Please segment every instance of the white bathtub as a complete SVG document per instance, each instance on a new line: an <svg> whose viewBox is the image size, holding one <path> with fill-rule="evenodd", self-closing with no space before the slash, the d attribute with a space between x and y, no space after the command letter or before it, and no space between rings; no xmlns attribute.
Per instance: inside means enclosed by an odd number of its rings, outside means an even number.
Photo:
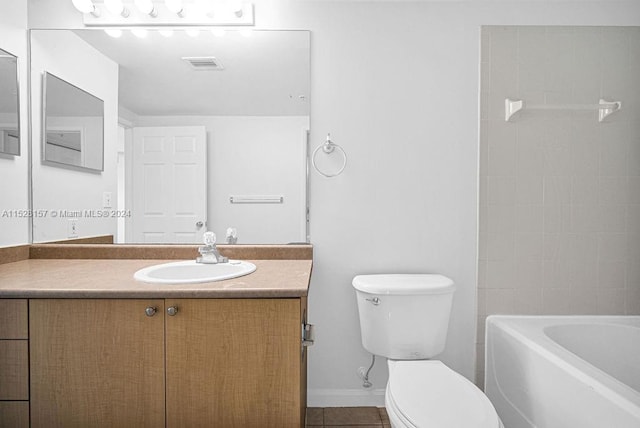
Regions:
<svg viewBox="0 0 640 428"><path fill-rule="evenodd" d="M640 428L640 316L489 316L487 320L486 337L485 392L492 402L506 428Z"/></svg>

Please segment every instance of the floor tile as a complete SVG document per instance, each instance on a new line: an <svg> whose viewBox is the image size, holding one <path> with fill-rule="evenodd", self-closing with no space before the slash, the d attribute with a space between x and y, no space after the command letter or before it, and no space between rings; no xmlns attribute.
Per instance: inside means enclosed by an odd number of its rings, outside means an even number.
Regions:
<svg viewBox="0 0 640 428"><path fill-rule="evenodd" d="M306 426L324 426L323 412L323 408L307 408L306 415Z"/></svg>
<svg viewBox="0 0 640 428"><path fill-rule="evenodd" d="M386 409L387 408L381 407L379 408L378 408L380 416L381 419L383 424L390 425L390 422Z"/></svg>
<svg viewBox="0 0 640 428"><path fill-rule="evenodd" d="M327 426L337 427L342 426L368 426L372 425L381 428L382 422L378 408L374 407L338 407L334 408L324 408L324 425Z"/></svg>
<svg viewBox="0 0 640 428"><path fill-rule="evenodd" d="M379 424L376 424L372 425L334 425L328 426L330 425L325 425L325 427L336 428L382 428L383 426Z"/></svg>

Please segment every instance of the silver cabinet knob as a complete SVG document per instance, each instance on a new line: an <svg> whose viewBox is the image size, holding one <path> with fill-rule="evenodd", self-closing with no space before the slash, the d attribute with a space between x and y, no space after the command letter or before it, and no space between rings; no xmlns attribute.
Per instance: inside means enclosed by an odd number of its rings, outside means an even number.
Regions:
<svg viewBox="0 0 640 428"><path fill-rule="evenodd" d="M167 308L167 314L170 316L174 316L176 315L178 311L178 307L176 306L171 306Z"/></svg>
<svg viewBox="0 0 640 428"><path fill-rule="evenodd" d="M199 222L196 222L196 226L198 230L199 229L203 227L204 225L205 224L201 221L197 221Z"/></svg>
<svg viewBox="0 0 640 428"><path fill-rule="evenodd" d="M151 317L155 315L157 311L157 309L158 308L149 306L150 307L146 307L145 312L146 316Z"/></svg>

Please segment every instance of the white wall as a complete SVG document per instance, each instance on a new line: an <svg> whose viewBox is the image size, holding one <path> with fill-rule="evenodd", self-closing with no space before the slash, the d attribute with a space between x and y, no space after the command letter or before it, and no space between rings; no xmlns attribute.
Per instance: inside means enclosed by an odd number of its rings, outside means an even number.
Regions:
<svg viewBox="0 0 640 428"><path fill-rule="evenodd" d="M73 34L60 32L34 32L32 40L31 88L32 96L33 198L34 209L48 210L48 216L34 219L33 241L38 242L68 239L68 219L61 216L54 217L51 212L69 211L99 210L103 208L103 192L111 192L115 202L117 194L117 148L118 116L117 94L118 90L118 65L100 53ZM45 70L66 81L79 87L104 101L104 172L93 172L42 164L41 125L42 74ZM82 215L77 220L78 237L105 235L116 235L116 218L103 219Z"/></svg>
<svg viewBox="0 0 640 428"><path fill-rule="evenodd" d="M205 126L207 134L207 220L209 227L223 242L228 226L238 229L238 244L253 244L302 242L306 241L306 161L306 132L309 128L309 117L288 116L284 117L250 116L139 116L135 125L144 126ZM285 201L280 204L230 204L229 195L282 195Z"/></svg>
<svg viewBox="0 0 640 428"><path fill-rule="evenodd" d="M29 217L16 217L2 214L4 210L29 210L29 182L28 173L29 169L27 79L28 75L27 60L27 3L22 0L8 0L3 2L0 18L0 48L18 57L20 120L21 131L20 140L20 156L0 155L0 247L24 244L29 243Z"/></svg>
<svg viewBox="0 0 640 428"><path fill-rule="evenodd" d="M256 8L258 28L311 29L311 113L312 148L322 143L327 132L348 151L349 163L343 175L330 180L311 173L311 240L314 245L314 267L310 295L310 320L317 325L316 342L309 355L309 405L382 404L382 397L362 390L355 371L369 362L369 356L361 347L356 303L350 280L357 274L381 272L439 272L456 280L457 287L447 347L441 358L451 367L473 380L475 355L477 229L479 59L480 25L640 25L640 2L561 2L557 1L392 3L376 2L271 2L258 0ZM82 21L68 2L40 0L30 0L30 26L79 27ZM376 389L385 388L386 365L380 361L370 376Z"/></svg>

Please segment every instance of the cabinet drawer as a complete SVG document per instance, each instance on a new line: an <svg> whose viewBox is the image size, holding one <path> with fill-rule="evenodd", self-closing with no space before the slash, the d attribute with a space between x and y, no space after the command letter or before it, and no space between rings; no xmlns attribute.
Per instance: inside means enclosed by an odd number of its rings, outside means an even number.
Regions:
<svg viewBox="0 0 640 428"><path fill-rule="evenodd" d="M29 400L28 379L28 341L24 340L0 340L0 400Z"/></svg>
<svg viewBox="0 0 640 428"><path fill-rule="evenodd" d="M29 428L29 403L26 401L0 401L0 428Z"/></svg>
<svg viewBox="0 0 640 428"><path fill-rule="evenodd" d="M27 299L0 299L0 339L28 339L28 320Z"/></svg>

